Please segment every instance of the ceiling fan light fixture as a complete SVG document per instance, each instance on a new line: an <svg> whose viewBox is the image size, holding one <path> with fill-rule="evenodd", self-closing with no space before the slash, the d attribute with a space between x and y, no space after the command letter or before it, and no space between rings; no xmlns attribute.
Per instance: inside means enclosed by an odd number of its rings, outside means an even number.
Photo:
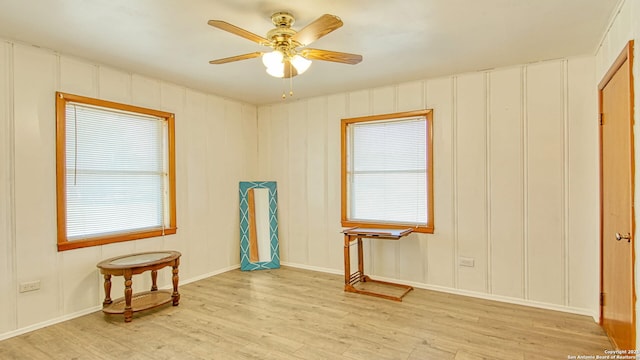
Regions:
<svg viewBox="0 0 640 360"><path fill-rule="evenodd" d="M283 62L284 56L281 51L275 50L274 51L263 54L262 59L263 64L268 68L275 67L281 67L283 66Z"/></svg>
<svg viewBox="0 0 640 360"><path fill-rule="evenodd" d="M305 58L299 55L296 55L291 58L290 62L295 68L298 74L302 74L303 73L311 66L312 62L312 61Z"/></svg>

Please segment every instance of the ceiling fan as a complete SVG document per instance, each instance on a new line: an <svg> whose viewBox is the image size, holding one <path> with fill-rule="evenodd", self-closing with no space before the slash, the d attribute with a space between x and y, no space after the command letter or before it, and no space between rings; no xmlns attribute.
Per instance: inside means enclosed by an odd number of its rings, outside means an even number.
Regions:
<svg viewBox="0 0 640 360"><path fill-rule="evenodd" d="M271 47L274 51L266 52L254 52L210 61L210 64L221 64L254 58L262 56L262 60L267 69L267 73L275 77L284 78L290 78L303 73L311 64L311 60L318 60L349 64L356 64L362 61L361 55L319 49L307 48L306 46L344 25L341 19L335 15L325 14L298 31L291 28L295 21L294 16L287 12L277 12L270 16L275 28L269 31L265 38L221 20L209 20L208 24L212 26L242 37L261 45Z"/></svg>

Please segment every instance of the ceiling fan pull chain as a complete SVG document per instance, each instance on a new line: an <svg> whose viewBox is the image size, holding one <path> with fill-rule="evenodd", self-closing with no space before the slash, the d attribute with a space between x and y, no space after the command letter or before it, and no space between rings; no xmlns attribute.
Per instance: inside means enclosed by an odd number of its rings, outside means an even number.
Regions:
<svg viewBox="0 0 640 360"><path fill-rule="evenodd" d="M289 96L293 96L293 76L291 76L289 77L290 81L290 89ZM288 62L289 66L289 73L292 74L292 65L290 61Z"/></svg>
<svg viewBox="0 0 640 360"><path fill-rule="evenodd" d="M285 83L285 79L283 76L282 80L281 85L282 83L282 100L286 100L285 85L286 87Z"/></svg>

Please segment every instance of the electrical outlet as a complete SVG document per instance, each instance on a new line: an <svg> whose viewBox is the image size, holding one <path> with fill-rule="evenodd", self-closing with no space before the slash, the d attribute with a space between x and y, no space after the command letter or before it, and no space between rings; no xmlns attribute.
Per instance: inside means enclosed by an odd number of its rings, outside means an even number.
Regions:
<svg viewBox="0 0 640 360"><path fill-rule="evenodd" d="M470 267L474 267L474 260L473 258L459 257L459 265L461 266Z"/></svg>
<svg viewBox="0 0 640 360"><path fill-rule="evenodd" d="M32 291L39 290L41 285L40 280L35 280L37 281L26 282L20 283L19 286L19 291L20 293Z"/></svg>

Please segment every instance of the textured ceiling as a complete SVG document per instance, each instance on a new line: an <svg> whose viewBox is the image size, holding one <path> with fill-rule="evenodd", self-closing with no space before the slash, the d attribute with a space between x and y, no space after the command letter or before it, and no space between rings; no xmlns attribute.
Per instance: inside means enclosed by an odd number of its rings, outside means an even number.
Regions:
<svg viewBox="0 0 640 360"><path fill-rule="evenodd" d="M259 58L221 65L209 65L209 60L268 49L245 39L207 25L208 19L220 19L262 36L273 27L270 20L271 13L288 10L296 17L293 29L300 29L325 13L338 15L345 25L314 43L310 47L362 54L364 59L358 66L316 61L307 72L292 79L296 98L381 86L407 81L551 59L594 53L619 0L342 0L253 1L242 0L0 0L0 38L39 46L132 72L166 80L198 90L255 104L278 102L283 90L289 87L289 82L267 76Z"/></svg>

